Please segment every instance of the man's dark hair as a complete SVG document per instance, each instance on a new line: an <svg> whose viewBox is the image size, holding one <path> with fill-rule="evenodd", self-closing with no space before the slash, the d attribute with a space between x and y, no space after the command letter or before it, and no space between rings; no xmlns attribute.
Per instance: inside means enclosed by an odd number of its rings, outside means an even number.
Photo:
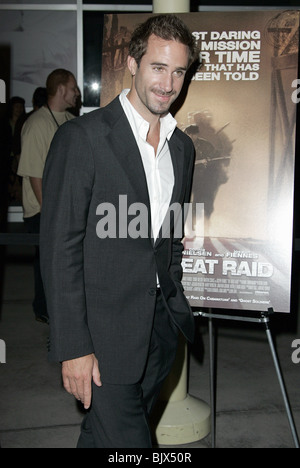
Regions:
<svg viewBox="0 0 300 468"><path fill-rule="evenodd" d="M47 91L45 87L39 87L34 91L32 101L34 106L40 108L47 103Z"/></svg>
<svg viewBox="0 0 300 468"><path fill-rule="evenodd" d="M46 84L47 94L49 96L55 96L55 95L60 84L67 85L71 77L74 77L73 73L67 70L63 69L56 69L48 76Z"/></svg>
<svg viewBox="0 0 300 468"><path fill-rule="evenodd" d="M165 40L175 40L185 45L189 48L189 67L197 58L198 50L196 44L196 40L184 22L175 15L169 14L165 15L153 16L143 23L144 24L139 25L133 33L129 46L129 55L134 58L139 67L142 57L146 54L149 37L153 35Z"/></svg>

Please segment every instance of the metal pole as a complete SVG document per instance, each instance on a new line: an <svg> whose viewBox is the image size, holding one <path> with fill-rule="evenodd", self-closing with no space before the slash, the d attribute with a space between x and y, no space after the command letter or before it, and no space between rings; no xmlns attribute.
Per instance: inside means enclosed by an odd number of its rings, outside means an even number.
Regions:
<svg viewBox="0 0 300 468"><path fill-rule="evenodd" d="M215 448L215 440L216 432L215 428L216 412L216 408L215 401L216 403L215 388L216 388L215 383L215 355L214 338L213 321L212 317L209 317L209 338L210 360L210 393L211 415L211 442L212 448Z"/></svg>
<svg viewBox="0 0 300 468"><path fill-rule="evenodd" d="M215 447L215 411L215 370L214 341L212 320L213 318L220 319L242 321L258 323L264 323L266 328L266 332L275 367L281 390L292 434L296 448L299 448L299 441L291 410L280 367L278 358L275 349L269 325L270 320L269 315L275 312L271 309L266 312L262 312L260 318L237 316L233 316L211 313L211 308L209 313L200 311L198 315L209 318L209 328L210 350L210 382L211 390L210 388L211 396L211 421L212 429L211 427L212 439L212 447Z"/></svg>
<svg viewBox="0 0 300 468"><path fill-rule="evenodd" d="M273 341L270 329L269 328L268 323L266 323L266 332L270 347L275 367L279 382L288 418L292 434L296 448L299 448L299 442L295 426L288 399L285 387L280 368L278 360Z"/></svg>
<svg viewBox="0 0 300 468"><path fill-rule="evenodd" d="M190 0L153 0L153 13L179 13L190 12Z"/></svg>

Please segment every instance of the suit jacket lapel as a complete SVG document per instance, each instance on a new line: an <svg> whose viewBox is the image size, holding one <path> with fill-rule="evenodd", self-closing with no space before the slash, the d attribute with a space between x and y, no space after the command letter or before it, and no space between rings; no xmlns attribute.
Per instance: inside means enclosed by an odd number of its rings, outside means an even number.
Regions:
<svg viewBox="0 0 300 468"><path fill-rule="evenodd" d="M169 146L173 165L174 175L175 179L173 192L171 200L171 205L174 203L179 201L179 199L182 187L183 178L184 156L183 152L184 152L183 144L174 133L169 142Z"/></svg>
<svg viewBox="0 0 300 468"><path fill-rule="evenodd" d="M174 186L170 204L170 208L173 205L179 209L178 205L174 205L180 201L180 195L182 190L184 162L184 147L182 143L174 133L169 142L169 147L173 165L174 175ZM161 228L159 236L156 242L157 246L165 237L170 235L170 231L174 225L174 214L177 215L171 210L167 214Z"/></svg>
<svg viewBox="0 0 300 468"><path fill-rule="evenodd" d="M136 194L136 202L144 205L147 210L148 236L150 240L152 239L151 230L151 213L149 196L146 176L139 149L127 118L123 110L118 98L109 106L115 121L112 127L112 129L107 138L110 143L114 156L115 156L127 177L131 185L133 190Z"/></svg>
<svg viewBox="0 0 300 468"><path fill-rule="evenodd" d="M148 193L146 176L143 165L138 146L135 139L128 121L123 111L113 126L111 131L108 136L109 141L113 152L127 176L133 189L137 195L137 202L143 203L150 208L150 202Z"/></svg>

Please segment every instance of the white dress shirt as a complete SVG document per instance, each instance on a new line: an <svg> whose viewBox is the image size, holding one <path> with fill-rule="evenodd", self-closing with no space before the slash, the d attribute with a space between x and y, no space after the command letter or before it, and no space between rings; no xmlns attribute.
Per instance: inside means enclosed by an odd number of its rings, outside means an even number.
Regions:
<svg viewBox="0 0 300 468"><path fill-rule="evenodd" d="M120 102L129 121L140 151L141 156L146 176L151 209L151 217L152 233L154 241L157 239L162 224L170 205L174 184L174 172L168 141L171 137L177 125L176 120L169 114L160 119L160 139L156 156L154 147L147 142L147 136L149 131L150 125L135 109L127 98L129 89L124 89L120 95Z"/></svg>

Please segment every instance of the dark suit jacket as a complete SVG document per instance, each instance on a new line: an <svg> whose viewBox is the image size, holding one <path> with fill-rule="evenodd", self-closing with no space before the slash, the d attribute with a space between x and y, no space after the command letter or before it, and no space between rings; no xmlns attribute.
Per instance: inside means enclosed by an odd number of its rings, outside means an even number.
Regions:
<svg viewBox="0 0 300 468"><path fill-rule="evenodd" d="M43 181L43 201L40 238L42 274L46 293L51 333L50 360L63 361L93 353L98 357L102 382L119 383L135 383L140 379L145 365L151 333L156 300L156 275L158 274L162 293L172 318L188 339L192 341L194 332L194 321L191 309L183 293L181 282L182 271L181 264L183 247L180 238L174 238L173 220L171 215L170 235L158 239L154 245L150 235L134 238L119 235L117 224L117 238L100 239L95 230L100 219L96 208L104 202L115 206L118 220L119 195L126 195L128 207L135 203L143 203L149 210L149 233L151 228L150 209L146 178L139 150L127 118L117 97L110 105L68 122L59 129L54 138L46 162ZM174 168L175 184L171 204L189 202L194 159L194 148L190 139L177 128L169 143Z"/></svg>

